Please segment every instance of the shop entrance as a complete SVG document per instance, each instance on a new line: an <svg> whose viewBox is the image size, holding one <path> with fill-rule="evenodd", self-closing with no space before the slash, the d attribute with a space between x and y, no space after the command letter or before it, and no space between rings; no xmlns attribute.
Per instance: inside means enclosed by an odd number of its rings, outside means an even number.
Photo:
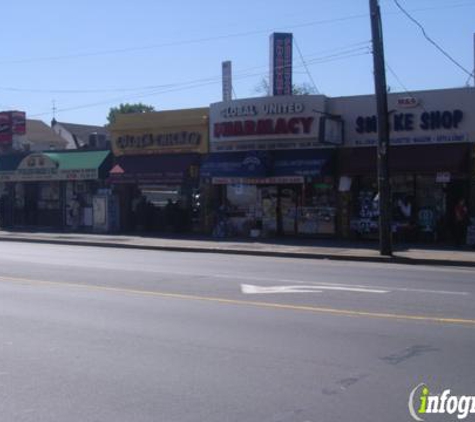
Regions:
<svg viewBox="0 0 475 422"><path fill-rule="evenodd" d="M334 189L332 180L315 182L311 184L282 184L272 185L230 184L226 185L226 204L227 214L233 233L243 236L251 235L251 230L257 229L257 234L265 237L280 236L301 236L308 237L318 235L333 235L335 231L335 219L336 211L334 197Z"/></svg>
<svg viewBox="0 0 475 422"><path fill-rule="evenodd" d="M299 206L301 202L302 190L302 185L227 185L227 212L234 232L239 235L248 236L254 228L261 234L265 236L294 236L298 233L297 226L297 218Z"/></svg>
<svg viewBox="0 0 475 422"><path fill-rule="evenodd" d="M297 234L297 211L301 194L301 187L297 185L296 186L288 185L278 185L276 186L263 186L258 188L258 200L260 199L262 210L262 228L265 233L273 233L279 236L286 235L292 236Z"/></svg>
<svg viewBox="0 0 475 422"><path fill-rule="evenodd" d="M125 230L173 233L177 233L184 232L190 229L191 221L190 200L189 195L184 192L182 186L170 185L144 184L137 186L126 186L116 189L119 194L121 210L121 228Z"/></svg>
<svg viewBox="0 0 475 422"><path fill-rule="evenodd" d="M38 183L24 183L24 207L25 221L25 225L30 226L34 226L38 224L38 212L39 192L39 188Z"/></svg>
<svg viewBox="0 0 475 422"><path fill-rule="evenodd" d="M460 200L463 199L468 203L468 198L469 188L467 180L459 180L455 179L450 182L447 187L446 203L446 207L448 215L448 219L450 227L454 224L454 211L455 207Z"/></svg>

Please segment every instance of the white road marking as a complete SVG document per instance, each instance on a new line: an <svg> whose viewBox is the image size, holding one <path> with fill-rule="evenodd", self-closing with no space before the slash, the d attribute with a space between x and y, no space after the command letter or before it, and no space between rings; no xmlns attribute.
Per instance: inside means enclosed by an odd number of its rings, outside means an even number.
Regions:
<svg viewBox="0 0 475 422"><path fill-rule="evenodd" d="M456 291L434 290L409 288L395 287L391 287L391 291L411 292L422 293L438 294L445 295L452 295L467 296L471 294L467 292ZM354 287L384 289L384 286L379 286L357 285L352 285L336 283L321 283L325 285L338 286L343 286Z"/></svg>
<svg viewBox="0 0 475 422"><path fill-rule="evenodd" d="M390 287L389 291L387 286L362 285L356 284L346 284L322 282L316 282L305 280L280 279L259 277L219 274L215 274L216 277L225 278L229 278L237 280L262 281L268 281L276 283L295 284L310 284L313 286L317 286L321 289L336 290L340 290L359 291L371 291L375 293L387 293L396 291L422 293L448 295L452 295L467 296L471 294L467 292L454 291L434 290L395 287Z"/></svg>
<svg viewBox="0 0 475 422"><path fill-rule="evenodd" d="M205 277L217 279L229 279L237 281L267 282L298 285L303 284L307 285L318 286L320 290L339 290L352 291L348 289L355 291L382 290L385 292L409 292L425 294L452 295L455 296L470 296L472 293L461 291L454 291L438 290L398 287L378 286L372 285L350 284L323 282L319 282L307 280L303 280L271 278L259 276L253 276L233 274L203 273L183 271L146 269L142 269L143 272L166 275L176 275L192 277ZM10 278L5 276L0 276L0 280L7 280ZM121 271L135 271L135 269L121 269Z"/></svg>
<svg viewBox="0 0 475 422"><path fill-rule="evenodd" d="M318 291L316 286L305 286L301 285L287 286L257 286L253 285L241 284L241 290L243 294L263 294L286 293L322 293L321 289Z"/></svg>
<svg viewBox="0 0 475 422"><path fill-rule="evenodd" d="M348 287L321 285L317 284L313 285L298 285L276 286L258 286L246 284L241 284L241 291L245 294L259 294L282 293L320 293L324 290L364 293L382 294L390 292L386 290L379 290L362 288Z"/></svg>

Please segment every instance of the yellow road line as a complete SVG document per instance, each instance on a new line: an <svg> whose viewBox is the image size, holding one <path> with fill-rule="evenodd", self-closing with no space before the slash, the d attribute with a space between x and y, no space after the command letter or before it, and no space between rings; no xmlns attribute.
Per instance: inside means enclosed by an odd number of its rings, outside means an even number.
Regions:
<svg viewBox="0 0 475 422"><path fill-rule="evenodd" d="M96 291L138 295L186 300L201 301L223 304L258 307L262 308L273 309L287 310L330 314L339 316L375 318L393 320L430 322L444 324L455 324L471 326L475 326L475 319L450 318L419 315L414 315L374 312L311 306L283 304L278 303L230 299L208 296L191 295L185 294L143 290L124 288L111 287L96 285L26 279L0 276L0 281L12 282L33 285L40 285L56 287L70 287Z"/></svg>

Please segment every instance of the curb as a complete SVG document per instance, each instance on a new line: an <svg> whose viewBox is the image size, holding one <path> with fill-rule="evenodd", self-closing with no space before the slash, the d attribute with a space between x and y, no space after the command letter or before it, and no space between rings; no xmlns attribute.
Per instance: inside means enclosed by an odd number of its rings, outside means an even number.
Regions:
<svg viewBox="0 0 475 422"><path fill-rule="evenodd" d="M297 252L288 252L257 250L233 249L206 247L150 245L127 244L110 242L102 242L67 240L28 238L23 238L0 237L0 241L45 244L111 248L156 251L182 252L193 253L210 253L228 255L259 256L266 257L325 260L356 262L363 262L386 263L410 265L424 265L475 268L475 262L455 260L418 258L411 258L396 256L389 257L381 256L376 257L368 256L361 256L343 255L323 253Z"/></svg>

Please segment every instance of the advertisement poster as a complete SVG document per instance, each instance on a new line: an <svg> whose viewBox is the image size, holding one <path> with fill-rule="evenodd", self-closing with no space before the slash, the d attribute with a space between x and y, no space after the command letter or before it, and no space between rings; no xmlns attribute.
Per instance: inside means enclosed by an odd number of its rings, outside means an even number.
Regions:
<svg viewBox="0 0 475 422"><path fill-rule="evenodd" d="M11 116L10 112L1 112L0 115L0 144L4 145L12 142L12 133Z"/></svg>

